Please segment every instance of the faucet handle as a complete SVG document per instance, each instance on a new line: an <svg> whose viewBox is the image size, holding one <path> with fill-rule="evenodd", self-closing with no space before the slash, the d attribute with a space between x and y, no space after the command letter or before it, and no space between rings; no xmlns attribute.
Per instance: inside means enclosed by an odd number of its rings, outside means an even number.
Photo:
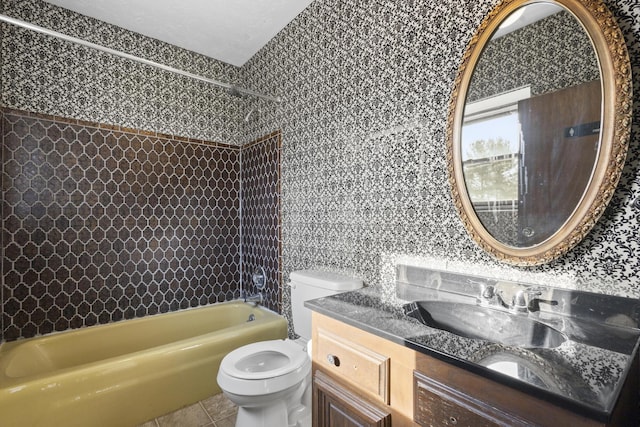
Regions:
<svg viewBox="0 0 640 427"><path fill-rule="evenodd" d="M481 290L481 297L488 300L493 298L495 294L495 287L492 285L484 285L483 283Z"/></svg>
<svg viewBox="0 0 640 427"><path fill-rule="evenodd" d="M512 307L514 310L523 311L528 309L528 303L527 298L529 294L524 290L519 290L513 295L512 302Z"/></svg>
<svg viewBox="0 0 640 427"><path fill-rule="evenodd" d="M558 304L558 302L554 300L540 298L543 294L544 288L533 287L527 289L523 291L522 299L518 301L518 308L525 308L531 312L535 312L540 310L539 303L545 303L553 306Z"/></svg>
<svg viewBox="0 0 640 427"><path fill-rule="evenodd" d="M539 296L543 295L542 294L541 290L537 288L526 288L518 290L513 296L512 301L512 309L523 312L528 311L538 311L532 308L537 307L536 302Z"/></svg>

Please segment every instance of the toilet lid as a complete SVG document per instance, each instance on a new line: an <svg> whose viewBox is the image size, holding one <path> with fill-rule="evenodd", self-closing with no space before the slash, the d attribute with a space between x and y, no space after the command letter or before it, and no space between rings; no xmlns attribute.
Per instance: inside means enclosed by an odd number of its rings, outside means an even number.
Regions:
<svg viewBox="0 0 640 427"><path fill-rule="evenodd" d="M300 368L304 363L309 361L309 357L303 347L290 340L270 340L248 344L233 351L226 355L221 363L221 368L227 375L241 379L264 379L277 377L285 375Z"/></svg>

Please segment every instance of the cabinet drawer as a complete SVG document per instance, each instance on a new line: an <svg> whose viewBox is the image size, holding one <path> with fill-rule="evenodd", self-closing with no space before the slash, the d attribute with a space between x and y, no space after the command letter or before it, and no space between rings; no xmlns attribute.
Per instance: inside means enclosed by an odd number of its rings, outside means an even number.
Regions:
<svg viewBox="0 0 640 427"><path fill-rule="evenodd" d="M391 415L385 408L381 408L368 402L351 390L345 388L320 370L316 370L313 379L313 408L314 426L325 426L329 427L338 426L386 427L391 427Z"/></svg>
<svg viewBox="0 0 640 427"><path fill-rule="evenodd" d="M389 404L389 376L390 362L389 358L318 327L317 340L314 344L318 362L326 371L334 374L339 378L347 380L385 404Z"/></svg>
<svg viewBox="0 0 640 427"><path fill-rule="evenodd" d="M414 372L414 421L422 426L478 427L529 426L526 422L512 415L490 406L485 403L435 381L418 372Z"/></svg>

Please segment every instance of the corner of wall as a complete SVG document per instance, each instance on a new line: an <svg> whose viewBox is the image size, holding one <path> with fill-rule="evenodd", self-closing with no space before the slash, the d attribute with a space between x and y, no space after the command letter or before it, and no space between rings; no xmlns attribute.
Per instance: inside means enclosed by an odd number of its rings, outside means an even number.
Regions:
<svg viewBox="0 0 640 427"><path fill-rule="evenodd" d="M240 198L241 214L241 281L244 291L250 294L257 292L251 280L254 270L260 267L264 268L267 278L267 285L264 291L265 305L276 312L282 313L282 296L281 283L282 261L281 216L281 132L275 131L243 146L241 150L241 194Z"/></svg>

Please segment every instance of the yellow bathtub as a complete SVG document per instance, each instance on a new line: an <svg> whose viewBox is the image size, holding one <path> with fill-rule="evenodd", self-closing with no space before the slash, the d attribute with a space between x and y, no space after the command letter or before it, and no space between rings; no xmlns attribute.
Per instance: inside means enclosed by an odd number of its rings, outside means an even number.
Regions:
<svg viewBox="0 0 640 427"><path fill-rule="evenodd" d="M274 312L245 303L234 301L209 306L86 328L0 344L0 426L123 426L134 425L220 392L216 378L221 359L233 349L251 342L287 337L287 321Z"/></svg>

